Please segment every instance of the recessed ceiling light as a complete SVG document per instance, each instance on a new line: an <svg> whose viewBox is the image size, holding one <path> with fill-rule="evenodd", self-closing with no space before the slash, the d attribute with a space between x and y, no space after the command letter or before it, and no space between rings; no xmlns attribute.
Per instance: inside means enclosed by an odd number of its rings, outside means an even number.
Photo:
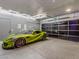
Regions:
<svg viewBox="0 0 79 59"><path fill-rule="evenodd" d="M71 8L69 8L64 11L68 12L71 12Z"/></svg>
<svg viewBox="0 0 79 59"><path fill-rule="evenodd" d="M54 4L55 1L56 0L52 0Z"/></svg>

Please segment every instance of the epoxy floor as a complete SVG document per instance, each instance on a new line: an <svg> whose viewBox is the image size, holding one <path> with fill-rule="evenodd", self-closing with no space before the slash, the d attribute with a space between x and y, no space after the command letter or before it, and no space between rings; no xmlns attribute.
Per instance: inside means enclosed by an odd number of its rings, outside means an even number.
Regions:
<svg viewBox="0 0 79 59"><path fill-rule="evenodd" d="M0 47L0 59L79 59L79 42L75 42L63 40L58 39L54 38L48 38L48 40L44 41L42 41L30 44L31 45L27 45L25 46L20 48L8 50L4 50L1 48L1 44Z"/></svg>

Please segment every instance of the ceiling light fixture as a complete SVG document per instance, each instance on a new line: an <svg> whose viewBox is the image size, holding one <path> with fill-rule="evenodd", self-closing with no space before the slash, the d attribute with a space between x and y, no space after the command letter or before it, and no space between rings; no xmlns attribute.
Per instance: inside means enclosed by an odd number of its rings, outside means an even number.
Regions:
<svg viewBox="0 0 79 59"><path fill-rule="evenodd" d="M52 0L54 4L55 1L56 0Z"/></svg>
<svg viewBox="0 0 79 59"><path fill-rule="evenodd" d="M64 11L68 12L71 12L71 8L69 8Z"/></svg>

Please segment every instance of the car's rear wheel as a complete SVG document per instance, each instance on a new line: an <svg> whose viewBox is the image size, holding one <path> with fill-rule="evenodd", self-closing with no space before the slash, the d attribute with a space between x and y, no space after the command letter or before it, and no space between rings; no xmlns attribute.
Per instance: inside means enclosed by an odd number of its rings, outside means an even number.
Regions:
<svg viewBox="0 0 79 59"><path fill-rule="evenodd" d="M46 40L47 39L45 34L42 38L42 40Z"/></svg>
<svg viewBox="0 0 79 59"><path fill-rule="evenodd" d="M23 38L18 38L15 42L15 47L19 48L20 47L25 45L26 44L26 40Z"/></svg>

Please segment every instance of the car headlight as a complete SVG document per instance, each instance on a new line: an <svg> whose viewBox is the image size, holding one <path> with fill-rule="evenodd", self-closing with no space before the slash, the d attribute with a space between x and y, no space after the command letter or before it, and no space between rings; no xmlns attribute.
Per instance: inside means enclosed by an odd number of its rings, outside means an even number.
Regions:
<svg viewBox="0 0 79 59"><path fill-rule="evenodd" d="M3 41L3 45L6 46L9 44L4 42Z"/></svg>

